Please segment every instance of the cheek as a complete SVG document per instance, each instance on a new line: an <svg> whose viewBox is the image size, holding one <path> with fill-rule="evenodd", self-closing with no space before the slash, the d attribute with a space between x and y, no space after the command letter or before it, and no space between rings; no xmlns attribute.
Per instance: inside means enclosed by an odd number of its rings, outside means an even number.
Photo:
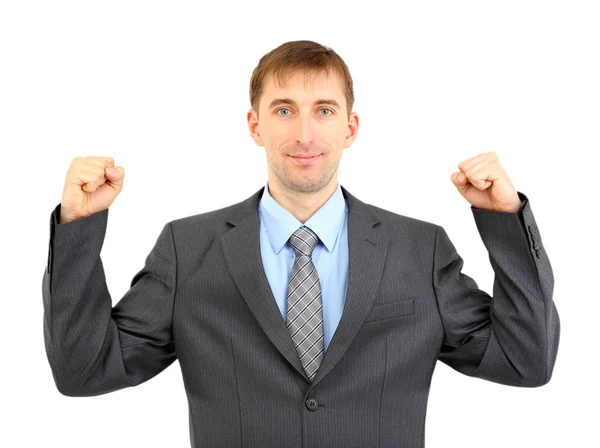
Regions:
<svg viewBox="0 0 600 448"><path fill-rule="evenodd" d="M263 142L271 148L273 152L281 152L281 149L289 146L293 140L289 139L286 134L281 132L277 132L275 133L270 133L264 136L263 137Z"/></svg>
<svg viewBox="0 0 600 448"><path fill-rule="evenodd" d="M275 140L280 140L288 138L289 135L291 135L291 127L284 125L286 124L277 123L270 125L265 127L264 132L268 135L270 139Z"/></svg>

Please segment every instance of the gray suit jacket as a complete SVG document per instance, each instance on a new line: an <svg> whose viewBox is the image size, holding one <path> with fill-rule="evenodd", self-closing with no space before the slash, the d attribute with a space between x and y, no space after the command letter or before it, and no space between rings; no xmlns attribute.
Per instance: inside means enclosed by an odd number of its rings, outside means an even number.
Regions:
<svg viewBox="0 0 600 448"><path fill-rule="evenodd" d="M264 187L245 200L224 208L167 222L127 293L113 308L100 255L107 224L108 210L58 226L60 203L51 214L48 263L43 278L44 332L47 354L58 391L67 396L93 396L140 384L152 378L178 359L189 403L190 438L192 447L309 448L423 448L425 420L430 383L437 359L466 375L512 386L537 388L551 379L559 342L560 322L553 299L553 272L527 197L519 191L523 204L516 214L471 208L495 275L492 298L461 270L463 263L443 227L364 203L341 187L348 204L349 284L342 317L314 381L308 380L271 291L262 264L259 243L258 203Z"/></svg>

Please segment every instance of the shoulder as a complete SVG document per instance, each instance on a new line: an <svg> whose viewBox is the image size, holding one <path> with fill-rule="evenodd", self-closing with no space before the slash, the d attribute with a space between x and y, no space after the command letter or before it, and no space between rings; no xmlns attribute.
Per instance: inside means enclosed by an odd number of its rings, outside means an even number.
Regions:
<svg viewBox="0 0 600 448"><path fill-rule="evenodd" d="M230 228L227 224L227 218L234 215L237 211L236 204L232 204L224 207L196 214L177 218L169 222L174 232L183 235L200 232L204 234L216 233L220 233Z"/></svg>
<svg viewBox="0 0 600 448"><path fill-rule="evenodd" d="M397 235L417 239L427 239L431 236L435 237L436 232L440 226L436 223L420 219L389 210L372 204L366 204L375 216L380 220L382 225L386 228L391 236Z"/></svg>

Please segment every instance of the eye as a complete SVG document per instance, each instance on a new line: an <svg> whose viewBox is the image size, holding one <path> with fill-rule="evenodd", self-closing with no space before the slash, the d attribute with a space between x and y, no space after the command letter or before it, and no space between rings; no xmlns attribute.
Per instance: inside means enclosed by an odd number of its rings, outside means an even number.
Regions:
<svg viewBox="0 0 600 448"><path fill-rule="evenodd" d="M288 116L289 114L290 113L280 114L278 113L281 111L291 111L287 108L280 108L276 110L275 109L275 113L280 115L281 116ZM322 111L326 111L330 112L326 114L321 114L324 116L328 116L333 114L333 110L329 108L323 108L319 110Z"/></svg>
<svg viewBox="0 0 600 448"><path fill-rule="evenodd" d="M275 112L277 115L279 111L285 110L289 111L289 109L287 108L282 108L278 109ZM282 116L286 116L290 114L286 114L282 115L280 114Z"/></svg>

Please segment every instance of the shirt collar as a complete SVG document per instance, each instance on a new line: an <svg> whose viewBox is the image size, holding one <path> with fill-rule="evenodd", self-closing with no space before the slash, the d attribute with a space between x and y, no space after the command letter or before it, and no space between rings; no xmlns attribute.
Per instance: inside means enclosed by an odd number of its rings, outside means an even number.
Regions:
<svg viewBox="0 0 600 448"><path fill-rule="evenodd" d="M267 180L259 205L259 212L267 231L268 237L274 252L278 254L294 232L303 224L276 201L269 193ZM344 216L347 211L347 205L338 181L337 188L332 195L307 221L304 225L313 230L329 251L333 250Z"/></svg>

